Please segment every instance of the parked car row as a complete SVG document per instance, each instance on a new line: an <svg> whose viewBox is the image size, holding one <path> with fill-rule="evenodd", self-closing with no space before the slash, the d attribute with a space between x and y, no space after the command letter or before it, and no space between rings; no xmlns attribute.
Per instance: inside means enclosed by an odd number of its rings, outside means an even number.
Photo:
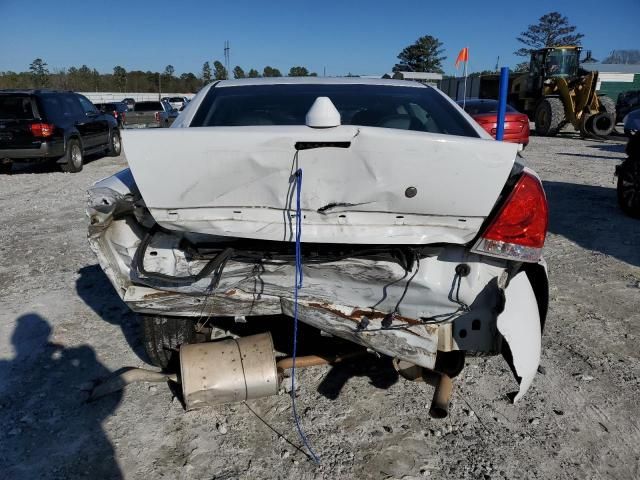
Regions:
<svg viewBox="0 0 640 480"><path fill-rule="evenodd" d="M169 127L177 117L179 112L175 109L166 101L142 101L135 103L132 111L128 112L127 121L127 127L131 128Z"/></svg>
<svg viewBox="0 0 640 480"><path fill-rule="evenodd" d="M101 112L109 114L113 116L117 120L119 128L124 128L126 124L126 116L128 109L127 105L122 102L109 102L105 103L96 103L95 105Z"/></svg>
<svg viewBox="0 0 640 480"><path fill-rule="evenodd" d="M172 108L179 111L183 109L190 101L189 97L181 96L176 96L172 97L163 97L159 100L170 104ZM135 99L129 97L122 100L122 103L126 104L129 111L133 110L136 103Z"/></svg>
<svg viewBox="0 0 640 480"><path fill-rule="evenodd" d="M141 101L137 102L132 98L126 98L121 102L115 102L115 103L126 105L128 116L125 114L126 121L125 126L129 128L169 127L177 117L179 113L189 101L186 97L164 97L157 101Z"/></svg>
<svg viewBox="0 0 640 480"><path fill-rule="evenodd" d="M183 109L189 102L189 99L186 97L181 97L177 96L179 97L164 97L160 100L167 102L175 109L179 111Z"/></svg>
<svg viewBox="0 0 640 480"><path fill-rule="evenodd" d="M62 170L68 172L78 172L82 170L85 156L89 154L105 152L115 156L121 153L121 141L118 121L112 114L101 111L84 96L76 93L41 89L33 90L10 89L0 91L0 173L9 173L14 162L53 160L59 164Z"/></svg>

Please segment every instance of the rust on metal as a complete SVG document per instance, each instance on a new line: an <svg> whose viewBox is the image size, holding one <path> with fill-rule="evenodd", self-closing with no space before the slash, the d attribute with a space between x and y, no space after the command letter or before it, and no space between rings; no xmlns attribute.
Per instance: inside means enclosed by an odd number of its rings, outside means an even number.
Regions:
<svg viewBox="0 0 640 480"><path fill-rule="evenodd" d="M359 323L363 317L367 317L373 320L376 319L382 319L388 314L386 313L373 310L354 309L350 315L348 315L328 304L324 303L309 303L308 306L310 307L323 309L343 318ZM393 318L411 325L422 325L422 323L418 320L405 317L396 314Z"/></svg>

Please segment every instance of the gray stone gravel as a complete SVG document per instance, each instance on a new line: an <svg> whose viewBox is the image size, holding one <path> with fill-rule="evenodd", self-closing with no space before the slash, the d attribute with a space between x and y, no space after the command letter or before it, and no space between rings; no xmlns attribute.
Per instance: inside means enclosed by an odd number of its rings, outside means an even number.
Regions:
<svg viewBox="0 0 640 480"><path fill-rule="evenodd" d="M550 313L543 341L542 368L526 398L518 405L511 405L504 394L517 387L502 358L471 358L457 381L449 419L434 421L427 416L432 387L396 379L385 360L368 358L349 367L308 369L299 374L297 400L305 430L322 463L316 467L301 451L292 418L290 399L286 394L186 414L166 385L131 385L122 392L89 404L84 402L90 381L124 365L144 366L136 320L115 295L86 244L84 206L86 186L126 165L125 158L101 158L88 163L80 174L64 174L47 167L30 167L0 179L0 470L2 479L60 478L195 479L312 478L599 479L640 477L639 378L640 292L640 223L622 215L616 205L613 169L624 158L622 138L601 142L582 140L571 134L551 139L532 138L522 157L543 178L550 205L550 232L546 249L551 285Z"/></svg>

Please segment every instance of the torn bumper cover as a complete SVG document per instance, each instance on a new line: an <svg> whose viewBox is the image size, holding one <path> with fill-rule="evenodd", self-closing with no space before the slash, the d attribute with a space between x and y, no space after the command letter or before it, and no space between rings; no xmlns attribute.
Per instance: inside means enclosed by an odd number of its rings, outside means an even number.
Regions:
<svg viewBox="0 0 640 480"><path fill-rule="evenodd" d="M520 387L516 400L522 397L531 384L540 361L541 317L546 313L526 272L513 262L474 254L461 245L413 246L404 251L402 247L372 248L362 251L348 245L338 246L344 251L327 256L323 245L305 245L304 285L299 294L299 320L328 333L367 347L375 351L430 369L435 369L437 353L457 350L493 354L502 352L507 341ZM249 248L243 239L160 230L151 235L155 224L141 200L129 171L125 170L96 184L89 192L89 242L103 269L121 297L134 312L197 318L211 316L292 315L295 266L286 253L255 257L255 252L273 247L273 243L252 241ZM202 271L214 257L230 247L237 249L226 260L218 276L214 273L191 282L173 282L168 278L186 278ZM534 268L545 269L541 264L529 264Z"/></svg>

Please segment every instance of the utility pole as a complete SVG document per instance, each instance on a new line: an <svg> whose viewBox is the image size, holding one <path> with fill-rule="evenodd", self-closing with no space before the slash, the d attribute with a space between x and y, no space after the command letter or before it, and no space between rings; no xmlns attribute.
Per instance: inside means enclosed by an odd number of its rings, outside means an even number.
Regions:
<svg viewBox="0 0 640 480"><path fill-rule="evenodd" d="M161 75L162 74L158 73L158 90L159 88L158 96L159 94L158 99L161 100Z"/></svg>
<svg viewBox="0 0 640 480"><path fill-rule="evenodd" d="M229 78L230 66L230 47L229 42L227 39L225 42L224 51L224 55L225 67L227 74L227 79Z"/></svg>

